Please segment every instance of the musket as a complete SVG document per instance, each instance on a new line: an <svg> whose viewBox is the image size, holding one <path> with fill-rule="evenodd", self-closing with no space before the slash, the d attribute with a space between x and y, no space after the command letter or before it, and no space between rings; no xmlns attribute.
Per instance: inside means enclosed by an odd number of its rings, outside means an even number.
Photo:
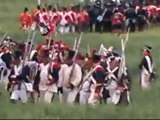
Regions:
<svg viewBox="0 0 160 120"><path fill-rule="evenodd" d="M76 48L75 53L72 60L73 61L73 65L69 76L69 84L71 81L71 77L72 77L75 66L76 57L78 53L79 48L82 38L83 33L82 31L78 40L78 42Z"/></svg>
<svg viewBox="0 0 160 120"><path fill-rule="evenodd" d="M127 41L128 43L129 38L130 28L128 28L128 29L125 42L124 45L124 51L126 47L126 45Z"/></svg>
<svg viewBox="0 0 160 120"><path fill-rule="evenodd" d="M85 82L92 74L96 69L97 69L98 65L96 66L88 72L88 74L83 77L83 81Z"/></svg>
<svg viewBox="0 0 160 120"><path fill-rule="evenodd" d="M76 47L75 52L73 59L73 62L75 62L77 54L78 54L78 52L82 38L83 34L83 32L81 32L80 35L78 42Z"/></svg>
<svg viewBox="0 0 160 120"><path fill-rule="evenodd" d="M53 60L54 52L55 54L54 49L55 51L54 47L53 47L51 52L51 58L49 62L49 67L51 66ZM53 46L55 45L55 38L57 35L58 34L54 34L53 42ZM52 36L52 35L51 33L50 40L51 42ZM54 69L51 69L51 73L52 71ZM49 47L50 49L50 46ZM49 68L49 69L50 69L51 68Z"/></svg>
<svg viewBox="0 0 160 120"><path fill-rule="evenodd" d="M25 45L25 49L23 57L22 69L24 67L28 53L28 49L26 48L28 48L28 44L30 40L30 35L31 37L32 30L30 30L28 35L26 44ZM34 39L35 33L35 31L34 31L32 39L33 37Z"/></svg>
<svg viewBox="0 0 160 120"><path fill-rule="evenodd" d="M51 44L52 33L51 32L49 37L48 44L48 50L50 48Z"/></svg>
<svg viewBox="0 0 160 120"><path fill-rule="evenodd" d="M41 0L38 0L38 4L40 7L41 3Z"/></svg>
<svg viewBox="0 0 160 120"><path fill-rule="evenodd" d="M0 46L1 46L8 33L6 32L3 36L1 41Z"/></svg>
<svg viewBox="0 0 160 120"><path fill-rule="evenodd" d="M87 81L88 81L88 79L93 73L93 71L94 73L98 66L99 67L98 65L101 63L99 62L96 66L89 71L82 79L81 85L80 86L78 90L79 93L82 88L83 84Z"/></svg>
<svg viewBox="0 0 160 120"><path fill-rule="evenodd" d="M97 68L100 63L98 63L97 66L96 66L88 72L88 74L83 77L83 79L82 86L84 82L88 80L88 79ZM118 68L116 66L116 68L109 72L109 74L113 74ZM108 76L107 75L107 77L108 77ZM116 78L115 77L115 79L116 79Z"/></svg>
<svg viewBox="0 0 160 120"><path fill-rule="evenodd" d="M89 57L91 54L90 50L90 46L89 43L87 47L88 53Z"/></svg>
<svg viewBox="0 0 160 120"><path fill-rule="evenodd" d="M51 53L51 57L49 62L49 66L51 66L53 60L54 52L55 54L54 49L54 47L53 47ZM53 41L53 46L55 44L55 41Z"/></svg>
<svg viewBox="0 0 160 120"><path fill-rule="evenodd" d="M76 50L77 42L77 38L75 38L74 43L73 50L75 51Z"/></svg>
<svg viewBox="0 0 160 120"><path fill-rule="evenodd" d="M101 22L103 20L104 16L108 9L106 7L105 9L102 14L103 15L99 15L97 18L98 21Z"/></svg>
<svg viewBox="0 0 160 120"><path fill-rule="evenodd" d="M123 39L121 39L122 52L121 56L121 60L118 73L118 79L120 79L123 72L124 60L124 51L123 50L124 46Z"/></svg>
<svg viewBox="0 0 160 120"><path fill-rule="evenodd" d="M58 5L57 4L56 2L55 4L55 0L54 1L54 5L57 12L59 9Z"/></svg>
<svg viewBox="0 0 160 120"><path fill-rule="evenodd" d="M26 63L28 54L29 53L28 48L28 43L29 43L32 31L33 30L30 30L27 38L27 42L25 46L25 51L24 52L22 65L21 72L22 74L23 70L23 69ZM28 86L33 86L29 83L27 83L23 80L22 79L20 83L19 84L19 88L22 82L25 86L28 91ZM35 32L37 31L34 31L31 41L31 48L32 46L32 42L35 36ZM30 90L30 92L31 92L31 91Z"/></svg>
<svg viewBox="0 0 160 120"><path fill-rule="evenodd" d="M125 71L125 66L126 68L125 61L125 52L126 44L129 39L129 35L130 29L129 27L127 33L125 41L125 43L123 39L121 39L121 43L122 51L121 57L122 59L121 60L119 69L118 74L118 79L120 79L123 73L126 74Z"/></svg>
<svg viewBox="0 0 160 120"><path fill-rule="evenodd" d="M34 31L31 41L30 40L31 43L29 47L28 55L27 56L27 60L30 59L30 55L33 48L33 42L35 37L36 31Z"/></svg>

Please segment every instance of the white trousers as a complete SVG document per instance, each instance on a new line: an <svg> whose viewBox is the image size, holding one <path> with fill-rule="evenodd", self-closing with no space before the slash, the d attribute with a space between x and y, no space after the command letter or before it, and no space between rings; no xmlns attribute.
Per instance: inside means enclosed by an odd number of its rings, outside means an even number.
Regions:
<svg viewBox="0 0 160 120"><path fill-rule="evenodd" d="M31 30L36 30L37 25L38 24L34 21L31 26Z"/></svg>
<svg viewBox="0 0 160 120"><path fill-rule="evenodd" d="M110 97L112 97L114 92L115 92L118 85L117 84L113 79L110 84L106 87L105 88L110 91L109 92Z"/></svg>
<svg viewBox="0 0 160 120"><path fill-rule="evenodd" d="M1 74L0 83L4 83L6 89L8 82L9 82L8 77L10 74L11 70L7 70L7 75L5 76L3 76L4 70Z"/></svg>
<svg viewBox="0 0 160 120"><path fill-rule="evenodd" d="M91 85L91 93L88 100L88 104L95 105L99 102L100 98L98 97L102 96L102 87L99 94L101 95L99 96L97 96L97 93L95 91L96 88L95 85Z"/></svg>
<svg viewBox="0 0 160 120"><path fill-rule="evenodd" d="M11 94L11 95L10 99L13 100L19 100L19 99L23 102L21 103L26 103L28 99L27 91L25 90L13 90Z"/></svg>
<svg viewBox="0 0 160 120"><path fill-rule="evenodd" d="M80 95L79 98L79 103L82 104L87 104L88 102L88 101L90 94L91 93L87 92L81 90L79 94Z"/></svg>
<svg viewBox="0 0 160 120"><path fill-rule="evenodd" d="M60 102L65 103L71 103L71 104L75 102L76 97L78 93L78 90L79 89L75 88L72 90L65 88L63 88L63 94L60 94Z"/></svg>
<svg viewBox="0 0 160 120"><path fill-rule="evenodd" d="M52 102L52 98L54 94L54 92L46 91L40 91L40 95L39 102L50 103Z"/></svg>
<svg viewBox="0 0 160 120"><path fill-rule="evenodd" d="M88 100L88 104L94 105L98 103L99 99L98 100L95 96L95 92L92 92L92 90Z"/></svg>
<svg viewBox="0 0 160 120"><path fill-rule="evenodd" d="M141 85L142 89L148 89L150 87L150 83L149 78L150 80L150 74L146 74L144 70L142 68L141 75Z"/></svg>
<svg viewBox="0 0 160 120"><path fill-rule="evenodd" d="M72 33L73 32L74 34L75 30L75 25L71 25L70 28Z"/></svg>
<svg viewBox="0 0 160 120"><path fill-rule="evenodd" d="M59 31L61 34L68 33L69 33L70 27L69 26L65 27L67 26L59 26Z"/></svg>

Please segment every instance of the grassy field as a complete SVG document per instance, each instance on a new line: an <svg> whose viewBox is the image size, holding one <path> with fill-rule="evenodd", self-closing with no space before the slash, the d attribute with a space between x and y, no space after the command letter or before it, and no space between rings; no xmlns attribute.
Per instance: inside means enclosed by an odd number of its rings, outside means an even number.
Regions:
<svg viewBox="0 0 160 120"><path fill-rule="evenodd" d="M136 118L160 118L159 110L160 106L159 102L160 100L160 85L159 78L154 82L153 82L150 90L146 91L141 91L139 84L139 75L140 75L139 71L138 66L142 57L142 49L143 45L147 44L152 46L153 48L152 54L155 66L155 71L156 69L158 76L160 73L159 69L160 67L159 59L160 61L160 34L160 28L156 27L142 32L138 32L130 34L129 40L127 44L126 53L126 61L132 76L133 83L131 93L131 99L132 101L130 105L126 107L126 106L117 107L112 105L99 105L94 108L89 106L82 106L74 105L76 106L66 105L61 105L55 100L52 104L48 105L42 104L34 104L29 103L25 105L19 104L14 105L9 103L8 94L1 85L0 89L1 93L0 98L0 118L53 118L57 119L64 118L95 118L93 119L100 118L122 118L120 119L127 118L131 119ZM18 17L21 11L23 11L24 6L28 6L30 10L36 5L37 1L35 0L0 0L0 25L3 31L0 31L0 35L2 36L4 32L8 32L10 36L17 40L21 40L25 41L27 37L27 33L19 30L19 26ZM103 43L107 47L111 45L115 47L119 50L121 50L121 46L119 38L115 35L110 33L105 33L101 34L95 33L85 33L83 37L82 43L80 46L80 51L83 53L87 51L87 45L89 44L91 48L95 48L99 49L100 44ZM71 46L73 45L74 39L77 34L71 34L67 35L58 35L56 39L62 39ZM39 42L43 40L43 38L38 32L35 38L35 42ZM48 0L45 1L52 3L54 1ZM65 2L67 4L72 0L69 0ZM42 0L43 3L45 0Z"/></svg>

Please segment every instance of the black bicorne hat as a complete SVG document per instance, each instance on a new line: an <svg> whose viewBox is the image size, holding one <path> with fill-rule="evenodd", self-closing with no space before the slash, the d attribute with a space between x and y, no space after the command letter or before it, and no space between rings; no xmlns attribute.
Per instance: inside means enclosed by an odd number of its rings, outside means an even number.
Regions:
<svg viewBox="0 0 160 120"><path fill-rule="evenodd" d="M144 50L146 50L150 52L151 50L152 52L152 47L147 45L145 45L144 48Z"/></svg>
<svg viewBox="0 0 160 120"><path fill-rule="evenodd" d="M118 57L120 56L118 52L114 51L112 54L113 56Z"/></svg>
<svg viewBox="0 0 160 120"><path fill-rule="evenodd" d="M21 51L17 50L18 51L15 51L13 56L15 60L16 59L20 59L23 55Z"/></svg>
<svg viewBox="0 0 160 120"><path fill-rule="evenodd" d="M93 58L93 62L98 62L100 60L101 56L100 55L95 53L95 55L94 53L92 60Z"/></svg>
<svg viewBox="0 0 160 120"><path fill-rule="evenodd" d="M26 13L28 11L28 7L25 7L24 10Z"/></svg>
<svg viewBox="0 0 160 120"><path fill-rule="evenodd" d="M69 50L67 55L67 59L68 58L72 59L74 57L75 53L75 51L71 50Z"/></svg>

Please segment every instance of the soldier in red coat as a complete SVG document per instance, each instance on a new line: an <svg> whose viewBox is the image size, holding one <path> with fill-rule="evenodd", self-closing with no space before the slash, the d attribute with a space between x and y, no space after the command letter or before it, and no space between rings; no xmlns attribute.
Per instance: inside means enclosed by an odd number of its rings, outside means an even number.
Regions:
<svg viewBox="0 0 160 120"><path fill-rule="evenodd" d="M59 24L59 29L60 33L64 34L62 33L68 33L70 31L70 27L71 21L72 23L71 17L68 13L68 12L67 8L64 7L60 13L59 11L60 19L61 17Z"/></svg>
<svg viewBox="0 0 160 120"><path fill-rule="evenodd" d="M33 10L32 14L32 18L33 22L31 27L33 31L34 30L37 29L38 26L40 22L40 16L39 16L41 9L39 5Z"/></svg>
<svg viewBox="0 0 160 120"><path fill-rule="evenodd" d="M79 30L82 31L87 31L89 23L89 16L87 11L86 8L83 8L78 14L78 22Z"/></svg>
<svg viewBox="0 0 160 120"><path fill-rule="evenodd" d="M72 6L70 10L69 9L68 13L71 19L70 30L71 32L75 32L75 29L78 24L78 22L76 10L74 6Z"/></svg>
<svg viewBox="0 0 160 120"><path fill-rule="evenodd" d="M117 33L122 32L122 25L125 19L124 15L117 10L115 10L114 13L111 18L112 24L112 32L119 32Z"/></svg>
<svg viewBox="0 0 160 120"><path fill-rule="evenodd" d="M160 23L160 7L157 7L157 21L159 25Z"/></svg>
<svg viewBox="0 0 160 120"><path fill-rule="evenodd" d="M24 12L21 13L19 17L20 22L21 24L21 28L24 30L28 30L31 26L32 22L32 18L29 12L28 13L28 9L26 6L24 9Z"/></svg>

